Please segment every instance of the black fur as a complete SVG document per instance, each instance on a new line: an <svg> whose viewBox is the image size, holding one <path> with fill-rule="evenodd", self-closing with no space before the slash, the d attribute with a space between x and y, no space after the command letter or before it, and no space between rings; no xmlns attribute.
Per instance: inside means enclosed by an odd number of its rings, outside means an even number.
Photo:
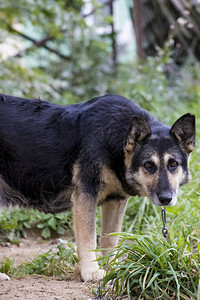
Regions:
<svg viewBox="0 0 200 300"><path fill-rule="evenodd" d="M102 185L100 173L102 166L106 166L113 171L122 184L124 191L131 196L139 193L134 184L130 186L125 177L124 149L131 118L134 115L142 117L150 126L152 134L160 138L151 141L149 135L144 139L140 148L136 148L131 167L136 171L145 158L145 152L148 157L150 151L169 151L173 148L186 170L186 153L180 147L176 137L170 133L170 127L155 120L151 115L128 99L117 95L108 95L90 100L86 103L64 106L49 103L39 100L30 100L4 95L0 95L0 173L3 180L13 191L23 195L26 199L23 205L36 207L42 210L52 212L62 211L72 206L70 196L74 188L72 181L74 163L79 163L82 184L86 193L96 196ZM20 204L20 197L14 197L10 194L6 196L2 189L0 201L4 204ZM58 196L61 192L69 190L68 196L63 198ZM116 195L108 195L108 199L113 197Z"/></svg>

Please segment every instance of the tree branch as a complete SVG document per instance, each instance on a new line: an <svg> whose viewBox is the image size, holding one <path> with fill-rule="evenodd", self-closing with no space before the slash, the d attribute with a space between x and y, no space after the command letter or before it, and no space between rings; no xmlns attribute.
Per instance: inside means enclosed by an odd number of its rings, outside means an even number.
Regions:
<svg viewBox="0 0 200 300"><path fill-rule="evenodd" d="M44 38L40 40L36 40L29 36L17 30L10 26L8 26L9 31L10 31L22 37L27 40L31 41L33 44L32 46L21 51L17 54L14 56L18 57L22 56L22 53L32 50L33 47L42 47L51 52L55 54L61 58L69 61L70 59L70 57L65 55L54 49L46 45L46 42L50 41L55 39L55 37L51 36L47 36ZM67 30L62 30L62 32L65 32Z"/></svg>

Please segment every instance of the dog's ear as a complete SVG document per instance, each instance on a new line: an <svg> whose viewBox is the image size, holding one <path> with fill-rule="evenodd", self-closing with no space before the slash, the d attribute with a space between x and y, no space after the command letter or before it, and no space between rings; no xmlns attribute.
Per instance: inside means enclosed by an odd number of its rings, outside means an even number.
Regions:
<svg viewBox="0 0 200 300"><path fill-rule="evenodd" d="M147 122L144 118L135 115L131 117L130 122L129 128L127 133L126 144L125 149L129 152L133 152L137 146L137 145L142 143L146 136L150 134L151 132L150 128Z"/></svg>
<svg viewBox="0 0 200 300"><path fill-rule="evenodd" d="M195 139L196 135L195 124L195 117L193 114L187 113L178 119L173 125L170 132L174 134L177 139L182 145L188 154L194 150L195 146Z"/></svg>

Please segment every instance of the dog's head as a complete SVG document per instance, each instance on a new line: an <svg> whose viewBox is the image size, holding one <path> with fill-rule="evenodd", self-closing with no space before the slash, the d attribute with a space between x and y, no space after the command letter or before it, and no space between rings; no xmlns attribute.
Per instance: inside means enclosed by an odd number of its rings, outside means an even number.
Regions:
<svg viewBox="0 0 200 300"><path fill-rule="evenodd" d="M165 205L172 206L176 204L177 198L178 188L189 181L190 177L189 164L189 157L195 146L195 116L190 114L185 114L176 121L171 128L162 124L157 124L156 127L154 121L150 126L146 120L138 116L133 116L130 121L130 126L127 135L125 150L126 182L130 194L135 195L145 196L149 197L154 205L159 206Z"/></svg>

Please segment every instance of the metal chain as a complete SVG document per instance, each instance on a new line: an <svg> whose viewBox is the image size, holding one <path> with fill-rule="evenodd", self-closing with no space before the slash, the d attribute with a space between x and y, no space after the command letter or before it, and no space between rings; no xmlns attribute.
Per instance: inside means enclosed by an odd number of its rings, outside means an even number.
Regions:
<svg viewBox="0 0 200 300"><path fill-rule="evenodd" d="M165 207L164 209L161 205L161 213L163 224L162 232L165 239L167 242L168 234L168 230L166 226L165 226L167 222L166 217L166 212Z"/></svg>

